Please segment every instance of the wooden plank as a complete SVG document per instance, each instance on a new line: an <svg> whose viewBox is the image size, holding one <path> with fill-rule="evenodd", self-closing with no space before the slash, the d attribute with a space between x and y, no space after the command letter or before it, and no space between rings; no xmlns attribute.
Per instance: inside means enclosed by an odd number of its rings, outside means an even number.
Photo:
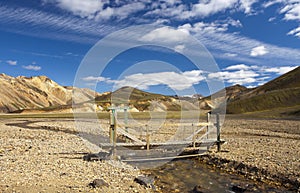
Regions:
<svg viewBox="0 0 300 193"><path fill-rule="evenodd" d="M191 147L193 146L193 142L191 141L172 141L174 142L169 142L165 143L161 142L155 143L151 143L150 146L150 150L151 148L160 147L172 147L176 148L176 146ZM124 147L141 148L146 148L146 144L147 145L144 141L143 144L125 143L116 143L116 146L119 147ZM218 142L215 140L202 140L204 141L199 141L195 142L195 146L197 147L202 146L208 146L216 144ZM113 144L109 143L102 143L98 146L100 146L104 148L113 147Z"/></svg>
<svg viewBox="0 0 300 193"><path fill-rule="evenodd" d="M145 143L133 135L127 132L123 129L122 128L118 128L118 133L121 134L126 137L132 140L133 142L134 140L134 144L137 144L142 145Z"/></svg>
<svg viewBox="0 0 300 193"><path fill-rule="evenodd" d="M200 133L200 132L206 128L206 126L204 126L202 127L196 131L194 132L193 133L193 134L186 138L184 139L187 141L192 140L194 137L195 136Z"/></svg>

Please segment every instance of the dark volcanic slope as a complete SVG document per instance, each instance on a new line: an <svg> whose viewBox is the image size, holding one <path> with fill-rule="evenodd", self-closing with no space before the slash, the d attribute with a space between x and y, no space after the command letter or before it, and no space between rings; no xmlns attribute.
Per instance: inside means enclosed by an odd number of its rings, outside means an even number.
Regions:
<svg viewBox="0 0 300 193"><path fill-rule="evenodd" d="M283 75L261 86L251 90L243 93L238 97L230 101L227 106L227 113L241 113L257 111L268 110L281 107L291 107L295 106L300 105L300 66L294 70Z"/></svg>

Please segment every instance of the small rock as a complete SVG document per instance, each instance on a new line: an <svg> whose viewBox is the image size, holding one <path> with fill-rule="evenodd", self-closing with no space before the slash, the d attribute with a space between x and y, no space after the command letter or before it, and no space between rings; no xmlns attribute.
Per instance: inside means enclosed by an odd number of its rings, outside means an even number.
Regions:
<svg viewBox="0 0 300 193"><path fill-rule="evenodd" d="M146 188L150 188L155 189L154 184L154 178L152 177L141 175L137 177L133 180L138 183L140 183L138 184L148 187Z"/></svg>
<svg viewBox="0 0 300 193"><path fill-rule="evenodd" d="M106 182L102 179L96 179L88 185L93 188L95 188L108 187L109 186L107 182Z"/></svg>
<svg viewBox="0 0 300 193"><path fill-rule="evenodd" d="M203 189L200 185L196 185L198 186L195 186L191 192L192 193L203 193Z"/></svg>
<svg viewBox="0 0 300 193"><path fill-rule="evenodd" d="M242 193L246 191L247 189L242 187L238 185L233 185L231 189L233 191L236 193Z"/></svg>

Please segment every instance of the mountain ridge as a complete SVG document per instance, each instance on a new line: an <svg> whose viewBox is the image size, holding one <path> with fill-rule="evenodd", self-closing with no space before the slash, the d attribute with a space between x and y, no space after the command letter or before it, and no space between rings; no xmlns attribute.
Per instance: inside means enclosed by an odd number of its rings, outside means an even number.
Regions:
<svg viewBox="0 0 300 193"><path fill-rule="evenodd" d="M112 104L117 106L126 104L134 111L161 111L200 110L198 109L209 110L219 107L217 106L224 101L224 95L227 102L227 113L233 114L237 114L267 110L286 107L300 106L300 81L298 77L300 77L300 67L295 69L270 81L265 84L255 88L247 88L241 85L236 85L230 86L210 96L204 97L198 94L193 97L168 96L160 94L143 91L132 87L122 87L112 92L98 93L86 88L77 88L70 86L61 86L46 76L25 77L25 76L12 77L5 74L0 74L0 88L2 91L0 94L0 112L8 113L9 112L22 112L27 109L45 112L63 110L67 110L71 113L73 104L78 104L73 107L77 108L81 108L85 111L107 111ZM293 110L297 113L298 109Z"/></svg>
<svg viewBox="0 0 300 193"><path fill-rule="evenodd" d="M49 107L53 106L70 105L72 104L72 93L75 89L78 94L73 100L77 103L86 101L92 99L96 94L93 90L84 89L69 87L64 87L58 84L46 76L41 76L27 77L23 76L13 77L2 73L0 76L0 87L1 91L0 96L0 111L5 113L10 112L26 109L35 109Z"/></svg>

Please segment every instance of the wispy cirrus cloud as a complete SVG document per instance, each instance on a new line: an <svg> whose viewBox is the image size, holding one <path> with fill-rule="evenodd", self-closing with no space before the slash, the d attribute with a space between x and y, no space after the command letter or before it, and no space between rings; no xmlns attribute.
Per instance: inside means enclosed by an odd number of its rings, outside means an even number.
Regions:
<svg viewBox="0 0 300 193"><path fill-rule="evenodd" d="M39 71L43 68L41 66L33 65L26 65L28 66L23 66L21 67L27 70Z"/></svg>
<svg viewBox="0 0 300 193"><path fill-rule="evenodd" d="M82 78L83 81L90 82L104 82L110 79L103 77L99 76L97 77L93 76L89 76L87 77Z"/></svg>
<svg viewBox="0 0 300 193"><path fill-rule="evenodd" d="M275 4L278 4L282 7L280 7L278 12L284 16L284 20L289 21L300 21L300 2L296 0L271 0L273 1L269 1L263 4L263 7L267 8ZM287 35L293 35L297 37L299 37L300 36L299 31L300 26L299 28L296 28L287 33ZM274 18L273 16L272 18Z"/></svg>
<svg viewBox="0 0 300 193"><path fill-rule="evenodd" d="M134 13L140 11L144 12L138 19L143 19L148 22L158 17L163 20L173 19L171 14L162 15L168 11L154 13L150 14L150 12L164 7L174 11L173 15L179 14L183 12L174 13L180 9L185 10L192 10L188 5L176 0L168 1L161 3L157 3L145 0L136 1L133 3L139 3L138 7L134 8L133 4L120 1L115 6L111 6L112 11L111 18L115 17L121 19L117 25L102 19L96 19L99 14L96 10L101 9L106 10L109 6L95 5L95 9L88 6L82 6L82 10L78 11L81 7L77 0L72 3L67 0L44 0L49 3L53 3L62 9L81 17L75 17L69 14L65 14L59 15L52 12L48 12L31 8L19 7L13 8L5 6L0 6L0 24L6 24L6 30L28 35L63 40L73 41L85 44L94 44L103 36L119 29L136 23L126 21L126 17L130 19L130 16ZM205 22L187 22L175 28L174 35L177 29L189 33L194 36L209 49L215 57L225 59L257 64L263 64L263 60L277 61L279 65L287 65L298 64L300 60L300 53L299 49L293 49L269 44L234 33L228 32L229 27L242 27L242 23L238 20L228 18L222 21L217 21L209 23ZM258 1L250 0L234 0L220 8L212 9L210 14L212 14L226 10L241 11L248 13L253 12L253 5ZM263 46L269 53L258 57L252 57L248 54L251 53L252 49L259 46ZM213 0L205 2L199 3L209 6L220 1ZM165 35L161 29L161 37L174 38L170 36ZM290 31L290 35L298 35L297 30ZM127 12L119 11L121 7L126 8ZM185 46L181 44L177 49L182 48ZM27 26L25 31L23 25ZM149 19L151 15L153 19ZM69 8L64 6L70 6Z"/></svg>
<svg viewBox="0 0 300 193"><path fill-rule="evenodd" d="M299 64L300 58L300 50L291 48L277 46L275 45L269 44L253 39L234 33L229 33L226 28L221 25L216 25L214 22L213 25L206 24L202 22L198 22L200 23L190 24L191 23L184 24L178 27L179 30L183 28L187 30L210 50L215 57L225 59L238 61L256 64L263 65L267 59L273 65L295 65ZM254 56L262 56L260 57L252 57Z"/></svg>
<svg viewBox="0 0 300 193"><path fill-rule="evenodd" d="M299 27L292 30L287 33L287 35L292 35L297 37L300 38L300 25Z"/></svg>
<svg viewBox="0 0 300 193"><path fill-rule="evenodd" d="M99 40L102 36L122 27L122 23L120 26L114 26L107 23L101 23L68 15L60 15L39 10L29 8L21 7L13 8L5 6L0 6L0 23L1 23L7 26L4 30L8 31L21 34L46 38L62 40L74 41L86 44L94 43ZM25 24L28 27L24 28Z"/></svg>

